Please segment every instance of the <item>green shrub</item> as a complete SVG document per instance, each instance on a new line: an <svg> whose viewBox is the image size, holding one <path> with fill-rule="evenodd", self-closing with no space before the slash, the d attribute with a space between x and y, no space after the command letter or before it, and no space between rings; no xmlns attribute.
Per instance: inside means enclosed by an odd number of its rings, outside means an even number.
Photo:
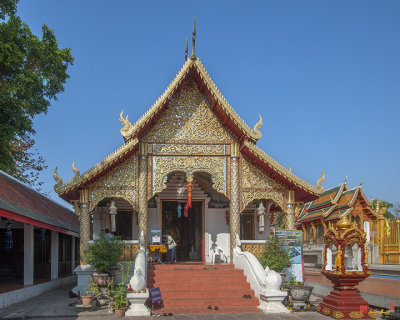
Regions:
<svg viewBox="0 0 400 320"><path fill-rule="evenodd" d="M84 253L84 257L87 263L92 265L97 273L105 273L109 272L111 268L117 264L122 254L123 248L123 244L119 237L108 237L104 235L100 235L100 238L95 240Z"/></svg>
<svg viewBox="0 0 400 320"><path fill-rule="evenodd" d="M283 272L287 269L291 267L292 263L291 260L290 255L283 242L276 236L271 236L266 242L264 246L262 254L260 258L260 262L264 268L267 266L272 270L279 272Z"/></svg>

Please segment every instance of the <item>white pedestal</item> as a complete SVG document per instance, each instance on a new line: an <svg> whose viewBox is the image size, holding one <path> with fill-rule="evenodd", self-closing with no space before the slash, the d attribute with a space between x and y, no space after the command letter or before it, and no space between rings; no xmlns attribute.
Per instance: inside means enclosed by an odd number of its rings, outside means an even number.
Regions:
<svg viewBox="0 0 400 320"><path fill-rule="evenodd" d="M126 311L125 315L128 316L150 316L151 314L151 310L145 305L146 301L149 297L149 292L145 292L147 293L129 293L128 292L127 297L130 303L130 308Z"/></svg>
<svg viewBox="0 0 400 320"><path fill-rule="evenodd" d="M261 309L262 309L264 314L265 313L287 313L291 312L282 304L283 299L287 296L287 292L278 290L262 290L260 296L260 306L257 307Z"/></svg>
<svg viewBox="0 0 400 320"><path fill-rule="evenodd" d="M72 289L72 293L78 294L79 290L81 295L85 294L84 292L85 288L87 288L89 284L90 279L92 278L92 274L94 271L92 266L90 265L79 265L75 268L74 272L78 277L77 282L77 286Z"/></svg>

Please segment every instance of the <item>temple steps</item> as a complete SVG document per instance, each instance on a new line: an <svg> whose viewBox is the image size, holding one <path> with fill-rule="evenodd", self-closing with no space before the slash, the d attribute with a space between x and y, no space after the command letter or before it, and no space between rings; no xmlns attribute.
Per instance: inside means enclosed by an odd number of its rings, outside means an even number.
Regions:
<svg viewBox="0 0 400 320"><path fill-rule="evenodd" d="M259 300L254 297L254 293L246 279L242 270L235 269L233 265L201 265L179 264L174 264L170 265L161 265L149 266L148 271L148 288L160 287L161 293L163 300L163 307L153 310L153 313L191 314L218 313L258 313L262 311L256 307L259 305ZM244 295L253 297L251 298L243 298Z"/></svg>

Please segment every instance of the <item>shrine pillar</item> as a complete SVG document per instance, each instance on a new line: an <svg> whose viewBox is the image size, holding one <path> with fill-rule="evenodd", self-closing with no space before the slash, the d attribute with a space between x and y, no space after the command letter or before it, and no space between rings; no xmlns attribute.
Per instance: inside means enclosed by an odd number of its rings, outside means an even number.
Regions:
<svg viewBox="0 0 400 320"><path fill-rule="evenodd" d="M231 145L231 188L230 211L230 257L231 263L233 260L233 250L236 244L236 236L240 234L240 215L239 182L239 159L240 161L239 152L239 146L236 142Z"/></svg>
<svg viewBox="0 0 400 320"><path fill-rule="evenodd" d="M80 264L85 266L86 262L83 253L87 250L89 246L90 234L90 225L89 202L89 189L80 190L80 197L79 204L80 212L79 216L80 224Z"/></svg>
<svg viewBox="0 0 400 320"><path fill-rule="evenodd" d="M139 148L139 173L138 196L138 210L139 208L138 215L139 225L138 227L139 231L138 235L141 235L142 230L146 241L147 241L148 210L147 195L147 170L148 168L147 163L148 159L147 148L147 144L140 141Z"/></svg>
<svg viewBox="0 0 400 320"><path fill-rule="evenodd" d="M285 213L284 221L285 225L285 229L290 230L295 230L295 191L293 190L288 190L287 192L287 196L286 207L284 211Z"/></svg>

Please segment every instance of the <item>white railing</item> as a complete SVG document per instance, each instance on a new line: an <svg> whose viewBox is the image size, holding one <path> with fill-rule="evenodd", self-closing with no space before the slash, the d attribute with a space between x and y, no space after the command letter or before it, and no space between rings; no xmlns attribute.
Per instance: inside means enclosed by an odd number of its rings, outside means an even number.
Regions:
<svg viewBox="0 0 400 320"><path fill-rule="evenodd" d="M241 241L237 235L236 242L236 246L233 251L233 262L236 268L243 270L251 287L254 291L256 297L260 299L260 304L259 308L263 310L264 313L283 313L290 312L281 304L282 300L286 297L287 293L280 290L282 279L280 275L267 267L264 269L258 259L250 252L243 252L241 248Z"/></svg>
<svg viewBox="0 0 400 320"><path fill-rule="evenodd" d="M134 272L132 277L130 281L131 286L133 290L137 291L146 289L147 279L147 251L146 251L144 235L143 230L142 232L139 241L140 247L135 259Z"/></svg>

